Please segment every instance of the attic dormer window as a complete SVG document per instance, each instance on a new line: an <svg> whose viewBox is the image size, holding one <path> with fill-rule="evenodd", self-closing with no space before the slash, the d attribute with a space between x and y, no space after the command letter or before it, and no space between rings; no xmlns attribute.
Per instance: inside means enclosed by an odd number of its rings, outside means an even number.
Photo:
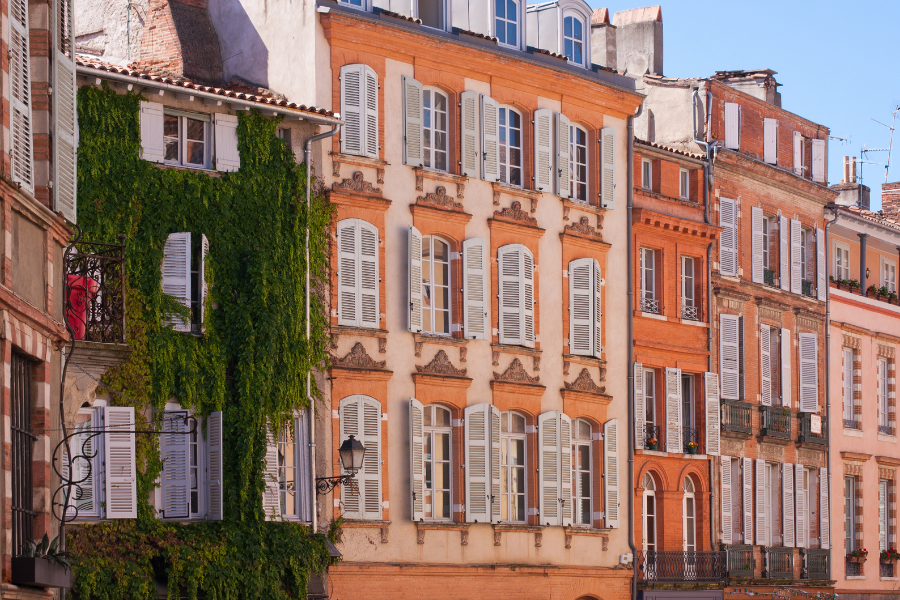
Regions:
<svg viewBox="0 0 900 600"><path fill-rule="evenodd" d="M563 35L564 39L564 53L570 62L582 66L584 65L584 37L585 27L583 21L578 17L571 15L567 15L564 19Z"/></svg>
<svg viewBox="0 0 900 600"><path fill-rule="evenodd" d="M515 48L519 48L519 2L516 0L496 0L495 5L495 34L498 39L499 44Z"/></svg>

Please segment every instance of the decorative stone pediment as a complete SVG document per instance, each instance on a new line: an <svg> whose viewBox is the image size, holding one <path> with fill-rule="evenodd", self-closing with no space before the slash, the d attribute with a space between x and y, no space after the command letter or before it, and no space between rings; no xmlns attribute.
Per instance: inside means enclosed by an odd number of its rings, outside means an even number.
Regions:
<svg viewBox="0 0 900 600"><path fill-rule="evenodd" d="M577 223L574 223L565 227L566 231L597 238L598 240L602 240L602 233L596 228L590 225L588 216L582 216ZM602 215L598 215L598 225L601 223Z"/></svg>
<svg viewBox="0 0 900 600"><path fill-rule="evenodd" d="M519 358L515 358L510 364L508 368L501 374L493 372L494 379L500 381L518 383L535 384L539 383L541 377L528 375L522 363Z"/></svg>
<svg viewBox="0 0 900 600"><path fill-rule="evenodd" d="M332 357L331 360L332 366L339 367L365 369L384 369L387 361L376 361L369 356L365 348L361 342L356 342L349 353L342 358Z"/></svg>
<svg viewBox="0 0 900 600"><path fill-rule="evenodd" d="M372 184L364 180L364 176L362 171L356 171L353 174L351 179L344 179L339 183L335 182L332 186L332 190L340 190L365 193L377 194L381 194L382 190L373 186Z"/></svg>
<svg viewBox="0 0 900 600"><path fill-rule="evenodd" d="M587 368L583 368L576 380L572 382L564 382L565 388L569 390L586 392L596 394L605 394L605 387L601 387L594 383Z"/></svg>
<svg viewBox="0 0 900 600"><path fill-rule="evenodd" d="M417 372L422 373L465 377L468 371L465 368L459 369L453 366L447 354L444 350L439 350L436 354L431 362L424 366L416 365Z"/></svg>
<svg viewBox="0 0 900 600"><path fill-rule="evenodd" d="M453 197L447 195L445 186L437 186L435 193L429 193L424 196L419 196L416 200L420 203L426 203L430 204L451 210L462 211L464 206L460 203L455 201Z"/></svg>
<svg viewBox="0 0 900 600"><path fill-rule="evenodd" d="M538 221L526 211L522 210L522 206L520 201L513 201L510 207L494 212L494 216L505 218L524 223L529 225L536 226Z"/></svg>

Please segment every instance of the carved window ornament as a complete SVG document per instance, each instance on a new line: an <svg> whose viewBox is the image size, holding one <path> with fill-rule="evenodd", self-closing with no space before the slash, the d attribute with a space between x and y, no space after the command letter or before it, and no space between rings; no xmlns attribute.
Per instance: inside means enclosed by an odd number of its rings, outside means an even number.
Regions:
<svg viewBox="0 0 900 600"><path fill-rule="evenodd" d="M373 186L372 184L364 180L364 174L360 171L355 171L350 179L345 178L339 183L336 182L332 184L332 189L335 190L349 191L362 193L381 194L382 190Z"/></svg>
<svg viewBox="0 0 900 600"><path fill-rule="evenodd" d="M525 223L529 225L536 226L538 221L527 212L522 209L521 201L513 201L510 207L494 212L494 216L513 220Z"/></svg>
<svg viewBox="0 0 900 600"><path fill-rule="evenodd" d="M455 201L453 197L447 195L445 186L437 186L435 193L429 193L424 196L420 196L416 199L418 203L426 203L457 211L462 211L464 206L460 203Z"/></svg>
<svg viewBox="0 0 900 600"><path fill-rule="evenodd" d="M342 358L331 357L332 366L349 368L372 369L384 369L387 361L376 361L369 356L365 348L361 342L356 342L349 353Z"/></svg>
<svg viewBox="0 0 900 600"><path fill-rule="evenodd" d="M417 372L422 373L444 375L464 377L468 371L465 368L459 369L453 366L447 354L444 350L439 350L435 355L431 362L424 366L416 365Z"/></svg>
<svg viewBox="0 0 900 600"><path fill-rule="evenodd" d="M582 216L577 223L573 223L565 227L565 231L587 236L594 237L602 241L602 233L597 229L591 226L589 222L589 218L586 216Z"/></svg>
<svg viewBox="0 0 900 600"><path fill-rule="evenodd" d="M593 380L587 368L583 368L574 382L564 382L565 388L568 390L585 392L595 394L605 394L605 386L602 387L597 385Z"/></svg>
<svg viewBox="0 0 900 600"><path fill-rule="evenodd" d="M519 358L515 358L510 364L508 368L501 374L493 372L494 379L500 381L518 383L535 384L539 383L541 377L528 375L522 363Z"/></svg>

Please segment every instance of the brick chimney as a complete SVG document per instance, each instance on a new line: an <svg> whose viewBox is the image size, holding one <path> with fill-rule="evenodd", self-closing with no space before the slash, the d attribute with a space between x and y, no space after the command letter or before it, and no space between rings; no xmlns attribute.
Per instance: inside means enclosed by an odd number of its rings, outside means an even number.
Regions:
<svg viewBox="0 0 900 600"><path fill-rule="evenodd" d="M636 78L641 78L646 74L663 75L663 23L660 5L623 10L615 13L612 24L615 28L617 61L616 69Z"/></svg>
<svg viewBox="0 0 900 600"><path fill-rule="evenodd" d="M882 184L881 193L882 191L882 209L885 218L895 223L900 224L900 182Z"/></svg>
<svg viewBox="0 0 900 600"><path fill-rule="evenodd" d="M215 84L222 82L223 70L219 40L208 10L208 0L150 0L147 25L142 38L139 66L152 66L195 81Z"/></svg>
<svg viewBox="0 0 900 600"><path fill-rule="evenodd" d="M608 8L597 8L592 11L591 28L591 53L592 61L596 64L613 69L617 69L616 38L616 28L610 24Z"/></svg>

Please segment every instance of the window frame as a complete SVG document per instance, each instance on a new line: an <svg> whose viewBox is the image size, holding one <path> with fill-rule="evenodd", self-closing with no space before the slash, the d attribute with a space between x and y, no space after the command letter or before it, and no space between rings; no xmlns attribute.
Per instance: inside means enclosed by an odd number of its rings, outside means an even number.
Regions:
<svg viewBox="0 0 900 600"><path fill-rule="evenodd" d="M582 527L593 527L593 521L594 458L593 443L593 437L594 427L587 419L581 418L572 419L572 460L571 464L573 473L572 480L573 509L572 516L573 526ZM579 461L579 449L587 447L588 453L588 462L587 469L581 468ZM586 473L588 478L587 495L582 488L582 494L579 494L581 475ZM583 438L580 433L582 423L586 424L588 428L587 438ZM588 511L586 515L582 509L583 500L588 500Z"/></svg>
<svg viewBox="0 0 900 600"><path fill-rule="evenodd" d="M681 303L683 307L697 307L695 295L696 289L696 264L697 260L694 257L682 255L681 260ZM690 261L692 275L688 276L686 266ZM690 298L690 303L686 302ZM688 295L688 289L691 293Z"/></svg>
<svg viewBox="0 0 900 600"><path fill-rule="evenodd" d="M570 200L587 204L590 199L590 172L589 137L587 129L575 123L570 123L570 145L569 152L570 174ZM577 149L584 149L584 163L577 161ZM576 136L580 131L584 136L584 145L576 143ZM578 186L583 184L584 188L584 198L578 198L577 190ZM584 181L580 180L577 174L580 166L584 166Z"/></svg>
<svg viewBox="0 0 900 600"><path fill-rule="evenodd" d="M690 187L689 170L684 168L679 168L679 197L683 200L690 200Z"/></svg>
<svg viewBox="0 0 900 600"><path fill-rule="evenodd" d="M587 26L583 17L580 13L571 9L563 11L561 23L561 30L562 54L567 57L568 63L579 66L584 67L588 58L587 45L590 44L590 27ZM575 52L575 46L576 40L574 36L575 23L581 24L582 30L582 39L580 39L582 60L580 62L575 60L568 55L566 51L566 45L568 40L572 39L573 55ZM572 36L566 36L566 21L571 18L573 22L573 32Z"/></svg>
<svg viewBox="0 0 900 600"><path fill-rule="evenodd" d="M415 0L415 4L414 8L415 12L415 17L423 21L421 26L439 31L447 31L452 30L452 27L448 27L449 19L448 20L449 14L448 6L451 0L436 0L440 3L441 25L436 27L426 24L421 18L421 13L419 3L423 0Z"/></svg>
<svg viewBox="0 0 900 600"><path fill-rule="evenodd" d="M834 278L840 280L850 280L849 245L844 242L835 241L834 243L833 262L834 260L833 267ZM842 258L846 260L846 264L842 264ZM840 254L843 252L843 256Z"/></svg>
<svg viewBox="0 0 900 600"><path fill-rule="evenodd" d="M642 545L644 552L659 551L659 541L657 533L657 523L659 515L659 507L655 497L656 485L655 480L652 475L646 472L643 483L644 489L642 496L642 508L643 536ZM648 517L652 517L652 536L647 536L651 529L648 525ZM653 509L652 514L648 511L648 507L651 503L650 498L653 498L652 505Z"/></svg>
<svg viewBox="0 0 900 600"><path fill-rule="evenodd" d="M696 423L696 377L693 373L689 373L681 372L682 397L681 401L682 407L682 429L687 425L691 429L696 429L699 434L699 429L695 427ZM692 440L685 440L685 446L688 441Z"/></svg>
<svg viewBox="0 0 900 600"><path fill-rule="evenodd" d="M897 262L898 261L881 256L881 287L887 287L888 291L896 293L897 289L896 277L897 273Z"/></svg>
<svg viewBox="0 0 900 600"><path fill-rule="evenodd" d="M846 554L856 550L855 529L854 525L855 515L855 494L856 484L855 477L851 475L845 475L844 480L844 525L845 547Z"/></svg>
<svg viewBox="0 0 900 600"><path fill-rule="evenodd" d="M282 427L276 440L278 463L278 480L279 514L282 519L290 521L302 522L301 513L301 498L302 488L299 480L300 474L300 462L303 458L303 451L298 441L297 428L298 416L294 415L291 420ZM288 469L294 470L294 482L295 488L293 513L289 515L286 511L284 480L281 474ZM282 446L289 443L293 448L293 466L287 466L282 464L283 457ZM293 434L290 442L284 441L289 427Z"/></svg>
<svg viewBox="0 0 900 600"><path fill-rule="evenodd" d="M655 267L656 257L656 249L641 246L640 249L640 300L657 300L656 287L656 271ZM648 275L651 289L647 290ZM643 313L643 306L641 308Z"/></svg>
<svg viewBox="0 0 900 600"><path fill-rule="evenodd" d="M524 168L525 164L524 155L524 128L525 118L523 112L510 105L499 105L498 110L497 141L498 147L498 168L500 172L500 182L511 187L524 188ZM509 122L510 113L517 115L519 120L519 128L513 128ZM518 131L518 146L513 146L510 141L510 131ZM519 161L517 165L513 165L510 159L512 150L518 150ZM512 183L511 173L518 169L519 183ZM505 153L506 160L502 159Z"/></svg>
<svg viewBox="0 0 900 600"><path fill-rule="evenodd" d="M206 483L208 443L202 432L204 431L205 418L196 416L193 409L183 408L179 402L168 402L165 407L164 414L175 413L185 413L189 419L194 419L195 426L193 432L186 435L187 454L185 464L188 473L187 478L188 513L186 517L169 517L161 516L161 520L178 522L191 521L202 521L208 517L208 491ZM197 511L193 510L191 497L194 492L191 483L190 470L196 468L197 477L196 481ZM196 443L197 464L192 466L191 443ZM165 510L164 501L161 505L160 510ZM162 494L162 485L158 488Z"/></svg>
<svg viewBox="0 0 900 600"><path fill-rule="evenodd" d="M879 433L881 427L889 427L888 411L889 401L888 386L889 388L889 359L883 356L879 356L876 361L877 371L877 395L878 419Z"/></svg>
<svg viewBox="0 0 900 600"><path fill-rule="evenodd" d="M500 453L501 457L500 464L501 514L500 521L506 523L526 523L528 518L528 491L529 480L527 459L529 448L527 417L523 413L513 410L501 411ZM512 441L521 441L523 449L522 465L509 465L510 450ZM512 519L513 500L521 496L523 505L523 519ZM512 493L513 469L521 469L523 484L521 490ZM513 416L522 418L524 432L510 432L509 422ZM505 424L507 431L503 431ZM503 517L505 511L506 518Z"/></svg>
<svg viewBox="0 0 900 600"><path fill-rule="evenodd" d="M76 521L89 520L99 520L103 518L104 488L103 481L102 462L104 454L103 443L104 435L98 435L90 439L90 445L89 449L83 446L84 442L80 441L79 426L82 422L87 424L86 432L102 430L102 407L106 405L106 400L97 400L90 406L82 406L77 413L75 426L73 430L74 436L70 441L69 446L75 456L79 456L83 448L94 456L89 458L92 493L92 505L90 510L85 510L79 506L75 515ZM83 481L87 476L80 473L76 475L72 474L71 479L76 482ZM73 500L77 503L80 499L66 499L67 515L70 509L68 507ZM79 422L77 418L81 416L87 416L88 420ZM64 461L69 461L64 452ZM73 494L78 494L77 490L73 489Z"/></svg>
<svg viewBox="0 0 900 600"><path fill-rule="evenodd" d="M422 236L422 247L423 251L422 264L422 333L447 337L452 336L453 330L453 272L452 245L449 240L437 235L430 234ZM444 311L434 307L434 296L433 283L429 282L431 297L429 307L425 307L426 291L425 279L426 271L426 260L424 253L426 238L429 244L429 255L427 262L433 280L434 254L434 241L437 240L447 246L447 273L446 284L441 286L447 288L447 301L446 314L447 332L434 331L435 311ZM428 310L431 326L430 330L425 327L425 314Z"/></svg>
<svg viewBox="0 0 900 600"><path fill-rule="evenodd" d="M366 11L371 11L372 9L371 0L358 0L361 4L358 6L353 4L353 0L336 0L340 6L343 6L357 10Z"/></svg>
<svg viewBox="0 0 900 600"><path fill-rule="evenodd" d="M890 538L890 504L889 497L891 480L880 478L878 485L878 498L879 514L878 518L879 526L879 550L882 551L886 550L892 546ZM882 533L884 542L882 546Z"/></svg>
<svg viewBox="0 0 900 600"><path fill-rule="evenodd" d="M191 169L211 170L213 157L213 129L210 114L196 113L199 118L190 117L186 112L163 108L163 164ZM187 123L188 119L203 123L204 137L203 141L204 149L204 156L202 164L187 162ZM178 151L179 157L177 161L166 158L166 140L172 137L165 134L165 125L167 117L173 117L177 119L178 127Z"/></svg>
<svg viewBox="0 0 900 600"><path fill-rule="evenodd" d="M696 521L697 510L696 501L696 487L689 475L684 479L683 490L682 508L683 524L683 551L688 552L696 552L697 548ZM687 533L692 532L693 544L689 546ZM689 516L688 505L688 500L691 500L691 511ZM690 490L687 489L690 485Z"/></svg>
<svg viewBox="0 0 900 600"><path fill-rule="evenodd" d="M422 160L424 168L439 172L448 173L450 168L450 127L449 120L451 112L450 95L442 89L434 86L424 86L422 93ZM440 94L445 100L443 115L444 130L440 131L435 126L435 116L438 111L435 105L434 96ZM437 149L434 141L438 133L444 134L444 148ZM441 168L435 166L435 158L439 153L443 153L445 166ZM426 146L426 138L430 141ZM430 121L431 125L427 125Z"/></svg>
<svg viewBox="0 0 900 600"><path fill-rule="evenodd" d="M652 175L653 167L652 160L644 158L642 158L641 165L642 163L641 180L641 187L643 190L652 192Z"/></svg>
<svg viewBox="0 0 900 600"><path fill-rule="evenodd" d="M523 3L519 0L494 0L492 8L491 21L491 30L497 39L497 44L502 47L517 49L521 49L523 37L523 25L524 21L523 14ZM499 34L498 20L504 22L505 32L508 32L508 24L514 22L505 16L500 18L498 15L498 3L506 3L511 2L515 4L516 8L515 26L516 30L516 39L514 44L507 41L502 41Z"/></svg>
<svg viewBox="0 0 900 600"><path fill-rule="evenodd" d="M451 408L439 403L423 405L423 438L424 484L423 489L425 496L423 500L424 520L431 522L451 522L453 518L453 495L454 491L453 480L453 412ZM438 491L448 493L449 503L449 514L445 517L435 517L435 499L434 476L436 463L445 463L449 465L447 483L448 487ZM447 460L429 459L427 451L429 447L434 448L434 434L447 435L449 452ZM450 425L444 426L434 425L434 416L437 410L447 411ZM429 487L428 467L431 466L431 487ZM431 425L426 424L428 420L427 415L431 413ZM428 516L429 496L432 516ZM432 449L432 457L434 453Z"/></svg>
<svg viewBox="0 0 900 600"><path fill-rule="evenodd" d="M656 369L652 367L643 367L643 376L645 412L644 419L646 429L648 425L656 427L656 419L657 415L656 406Z"/></svg>
<svg viewBox="0 0 900 600"><path fill-rule="evenodd" d="M842 398L843 406L842 415L844 422L845 429L848 421L856 421L854 409L853 386L853 363L855 356L854 350L850 347L844 346L842 350ZM850 360L847 359L849 353Z"/></svg>

